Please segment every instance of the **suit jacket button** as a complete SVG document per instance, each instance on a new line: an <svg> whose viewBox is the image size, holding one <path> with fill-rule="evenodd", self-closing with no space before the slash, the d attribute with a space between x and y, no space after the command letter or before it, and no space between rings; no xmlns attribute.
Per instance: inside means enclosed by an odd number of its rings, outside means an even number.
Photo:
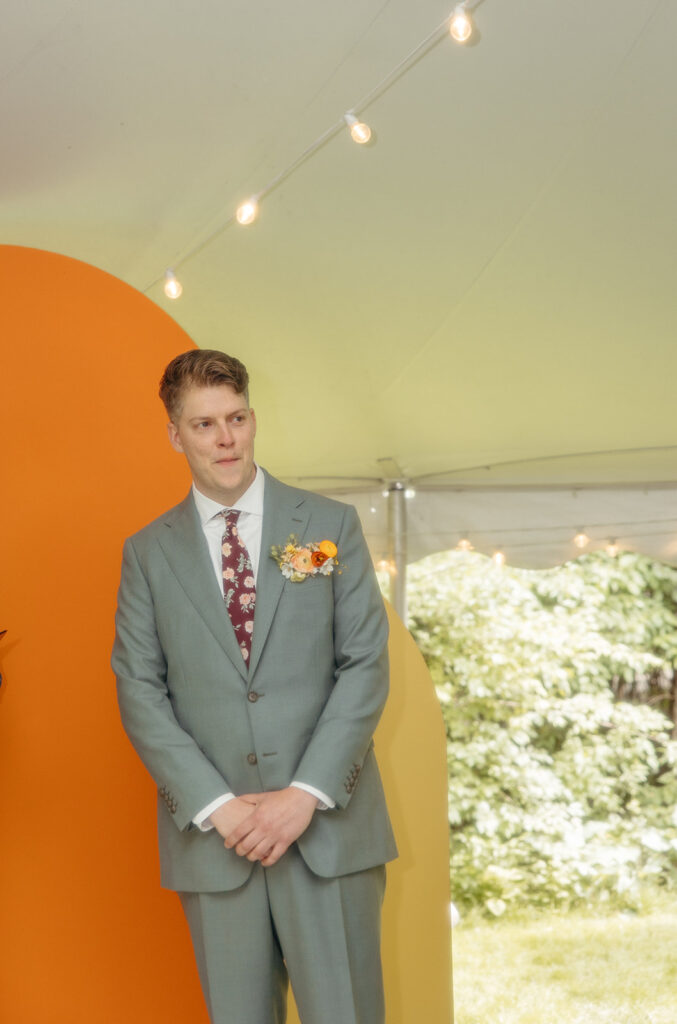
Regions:
<svg viewBox="0 0 677 1024"><path fill-rule="evenodd" d="M256 765L258 760L256 754L254 753L249 753L247 756L247 762L251 765Z"/></svg>
<svg viewBox="0 0 677 1024"><path fill-rule="evenodd" d="M247 695L248 702L255 703L258 701L260 695L254 691L250 691Z"/></svg>

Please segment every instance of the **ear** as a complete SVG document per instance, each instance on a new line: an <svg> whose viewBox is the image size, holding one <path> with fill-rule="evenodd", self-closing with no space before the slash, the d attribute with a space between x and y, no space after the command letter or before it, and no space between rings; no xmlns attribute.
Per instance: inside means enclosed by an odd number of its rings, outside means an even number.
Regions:
<svg viewBox="0 0 677 1024"><path fill-rule="evenodd" d="M167 428L169 440L172 447L176 452L183 453L184 451L178 430L175 424L171 421L167 424Z"/></svg>

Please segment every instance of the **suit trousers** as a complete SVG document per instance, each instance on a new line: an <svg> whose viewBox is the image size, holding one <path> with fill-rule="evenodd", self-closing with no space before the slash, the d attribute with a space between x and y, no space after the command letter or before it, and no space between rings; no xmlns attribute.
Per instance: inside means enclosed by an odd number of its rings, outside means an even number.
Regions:
<svg viewBox="0 0 677 1024"><path fill-rule="evenodd" d="M380 948L380 919L385 883L385 866L333 878L321 878L309 870L294 844L274 867L263 868L258 862L244 886L227 892L179 894L190 929L200 977L212 1024L285 1024L287 986L290 979L302 1024L384 1024L385 1017Z"/></svg>

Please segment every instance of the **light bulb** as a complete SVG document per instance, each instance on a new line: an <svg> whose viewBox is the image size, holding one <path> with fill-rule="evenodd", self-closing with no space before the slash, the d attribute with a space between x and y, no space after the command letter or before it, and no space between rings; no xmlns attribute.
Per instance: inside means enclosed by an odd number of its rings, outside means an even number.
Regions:
<svg viewBox="0 0 677 1024"><path fill-rule="evenodd" d="M473 546L469 540L465 537L460 539L456 547L458 551L468 552L473 550Z"/></svg>
<svg viewBox="0 0 677 1024"><path fill-rule="evenodd" d="M365 122L358 122L351 127L350 132L352 139L358 144L364 144L368 143L371 137L371 129Z"/></svg>
<svg viewBox="0 0 677 1024"><path fill-rule="evenodd" d="M492 560L497 567L502 567L505 563L506 558L504 552L498 550L493 553Z"/></svg>
<svg viewBox="0 0 677 1024"><path fill-rule="evenodd" d="M239 205L236 212L236 218L239 224L245 226L251 224L256 218L258 214L258 204L256 198L252 197Z"/></svg>
<svg viewBox="0 0 677 1024"><path fill-rule="evenodd" d="M165 280L163 288L165 295L169 298L173 300L177 299L181 296L183 289L181 284L174 274L173 270L169 269L165 271Z"/></svg>
<svg viewBox="0 0 677 1024"><path fill-rule="evenodd" d="M605 549L608 554L612 556L616 556L619 552L619 545L615 539L613 539L608 542Z"/></svg>
<svg viewBox="0 0 677 1024"><path fill-rule="evenodd" d="M350 130L351 137L356 143L361 145L368 143L372 135L371 129L366 123L359 121L355 115L351 113L344 114L344 119Z"/></svg>
<svg viewBox="0 0 677 1024"><path fill-rule="evenodd" d="M410 487L405 489L405 498L408 499L413 499L416 495L416 491L415 489Z"/></svg>
<svg viewBox="0 0 677 1024"><path fill-rule="evenodd" d="M460 43L465 43L470 37L473 28L472 21L469 15L462 4L455 8L450 21L449 30L451 35L454 40Z"/></svg>
<svg viewBox="0 0 677 1024"><path fill-rule="evenodd" d="M585 533L583 529L580 529L574 538L574 543L580 550L586 547L590 541L589 536Z"/></svg>

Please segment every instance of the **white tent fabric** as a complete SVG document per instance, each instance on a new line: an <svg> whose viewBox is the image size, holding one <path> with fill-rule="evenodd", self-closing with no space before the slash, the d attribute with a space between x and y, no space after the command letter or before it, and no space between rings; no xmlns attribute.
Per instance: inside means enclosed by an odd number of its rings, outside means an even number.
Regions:
<svg viewBox="0 0 677 1024"><path fill-rule="evenodd" d="M548 568L592 551L605 549L614 540L621 550L638 551L665 562L677 562L677 486L629 490L596 488L576 490L548 488L480 489L462 489L437 492L418 492L407 504L407 561L415 561L430 554L456 547L460 539L467 539L475 550L490 556L500 550L510 565L530 569ZM342 496L358 508L375 561L389 560L387 502L379 492L376 497L360 491ZM583 547L578 547L573 539L582 530L590 541Z"/></svg>
<svg viewBox="0 0 677 1024"><path fill-rule="evenodd" d="M502 543L526 564L548 564L567 555L571 528L596 525L650 552L672 557L671 539L650 541L649 523L672 513L672 491L607 489L591 494L509 490L513 486L647 485L677 481L673 395L677 369L675 282L675 125L677 5L667 0L600 0L584 5L542 0L479 0L470 4L477 30L469 45L460 48L444 31L359 113L374 128L374 143L359 148L342 129L264 196L258 221L246 229L229 221L238 202L269 184L376 85L449 15L454 4L437 0L352 0L332 5L293 0L283 5L216 2L65 0L13 0L3 13L0 108L3 136L0 202L4 242L53 250L94 264L146 292L185 328L198 345L234 351L251 370L262 462L283 478L309 478L310 487L355 489L363 503L389 457L418 488L410 510L410 557L451 542L459 531L486 531L486 546ZM171 265L185 287L174 304L162 293L161 278ZM422 489L434 482L464 487L447 495ZM506 487L502 494L467 490L480 484ZM383 534L368 523L376 552Z"/></svg>

